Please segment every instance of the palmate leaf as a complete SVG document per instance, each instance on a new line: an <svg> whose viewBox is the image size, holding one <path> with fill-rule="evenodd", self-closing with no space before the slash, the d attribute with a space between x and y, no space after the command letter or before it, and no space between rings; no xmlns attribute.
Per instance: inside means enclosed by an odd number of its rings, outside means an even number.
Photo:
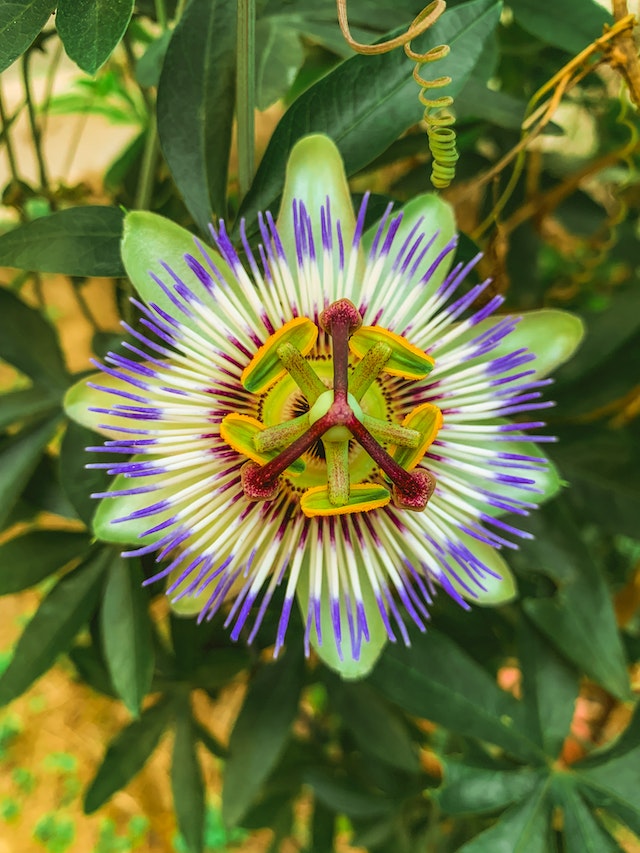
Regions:
<svg viewBox="0 0 640 853"><path fill-rule="evenodd" d="M77 568L62 578L47 595L19 639L12 660L0 680L0 705L8 703L20 695L55 662L58 655L68 649L73 639L82 626L90 619L102 587L104 574L112 558L112 549L99 548L91 552Z"/></svg>
<svg viewBox="0 0 640 853"><path fill-rule="evenodd" d="M261 668L250 684L243 704L231 734L222 795L222 812L226 824L232 826L241 820L284 751L297 710L303 675L302 657L298 650L293 650L275 663Z"/></svg>
<svg viewBox="0 0 640 853"><path fill-rule="evenodd" d="M113 685L124 703L133 716L138 716L142 701L150 689L154 667L154 655L151 625L148 610L148 596L142 585L144 577L138 561L125 560L115 555L108 570L100 615L100 621L105 658Z"/></svg>
<svg viewBox="0 0 640 853"><path fill-rule="evenodd" d="M0 437L0 529L5 525L15 505L36 469L44 450L53 437L58 427L59 417L54 417L28 427L13 435Z"/></svg>
<svg viewBox="0 0 640 853"><path fill-rule="evenodd" d="M88 550L90 543L89 537L84 533L61 530L33 530L11 539L0 546L0 595L16 593L37 584L54 572L64 567L73 560L78 558Z"/></svg>
<svg viewBox="0 0 640 853"><path fill-rule="evenodd" d="M523 608L533 623L566 658L612 693L622 699L629 698L629 684L625 657L613 610L610 591L594 558L580 537L565 498L560 498L542 507L522 525L535 535L535 539L522 543L520 551L514 554L510 562L517 569L526 573L541 573L554 579L558 589L552 597L524 599Z"/></svg>
<svg viewBox="0 0 640 853"><path fill-rule="evenodd" d="M205 794L202 773L196 752L198 729L193 719L189 702L185 701L176 708L175 737L171 773L173 798L179 829L187 844L190 853L202 853L204 841Z"/></svg>
<svg viewBox="0 0 640 853"><path fill-rule="evenodd" d="M412 66L401 49L381 56L355 56L341 64L301 95L287 111L274 132L249 192L243 202L239 218L244 216L252 227L258 211L273 206L281 193L288 154L298 138L310 133L327 133L336 143L345 162L347 174L351 175L366 165L385 150L401 133L419 121L423 111L417 97L418 91L411 73ZM498 23L501 5L497 0L472 0L446 12L426 34L415 42L416 49L423 50L445 42L451 45L451 55L436 64L433 76L450 75L454 80L446 90L454 96L471 75L485 43Z"/></svg>
<svg viewBox="0 0 640 853"><path fill-rule="evenodd" d="M148 708L144 710L139 719L119 732L109 745L103 762L85 795L84 809L87 814L94 812L116 792L126 785L142 768L157 745L163 733L169 724L174 714L174 703L170 698L165 696Z"/></svg>
<svg viewBox="0 0 640 853"><path fill-rule="evenodd" d="M38 385L43 403L59 400L62 392L69 384L69 378L54 327L46 321L38 311L28 306L10 291L5 289L0 289L0 358L6 361ZM16 232L11 232L7 237Z"/></svg>
<svg viewBox="0 0 640 853"><path fill-rule="evenodd" d="M502 691L488 673L449 638L430 628L427 635L412 638L412 647L387 647L369 679L386 697L409 713L429 719L466 736L491 742L523 760L538 763L544 762L543 752L529 729L524 706L512 696Z"/></svg>

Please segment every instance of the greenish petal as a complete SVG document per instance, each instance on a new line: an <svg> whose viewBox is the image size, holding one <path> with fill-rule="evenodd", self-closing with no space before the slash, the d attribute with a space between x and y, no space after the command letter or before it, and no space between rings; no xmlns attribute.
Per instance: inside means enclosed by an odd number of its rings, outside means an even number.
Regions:
<svg viewBox="0 0 640 853"><path fill-rule="evenodd" d="M401 247L415 225L421 220L417 233L424 233L425 238L421 244L422 248L434 234L438 232L432 245L421 260L415 275L417 280L425 274L438 255L457 233L455 218L453 208L438 195L429 193L417 196L402 207L394 210L390 219L402 210L403 218L394 240L394 246ZM449 271L455 253L451 251L429 278L429 284L420 295L424 300L434 292L444 279ZM366 231L363 237L364 248L368 252L378 229L377 223ZM394 251L386 261L380 280L391 274L391 268L395 259ZM389 228L386 224L385 233Z"/></svg>
<svg viewBox="0 0 640 853"><path fill-rule="evenodd" d="M558 309L541 309L524 313L513 331L502 340L491 353L491 358L497 358L524 347L528 348L536 354L536 361L527 367L535 370L528 381L532 381L546 376L572 357L584 338L585 330L583 320L572 313ZM492 328L505 319L505 315L497 315L483 321L437 352L436 360L452 349Z"/></svg>
<svg viewBox="0 0 640 853"><path fill-rule="evenodd" d="M156 490L140 494L101 498L97 506L92 525L95 536L102 541L127 545L135 544L141 545L140 537L148 530L173 515L176 510L169 508L152 516L116 521L128 516L132 513L164 500L171 500L174 489L161 487ZM116 475L109 488L114 491L130 488L138 482L122 475ZM159 541L166 533L166 529L144 537L144 545ZM131 458L132 462L145 460L146 456L138 455ZM194 482L198 479L194 477Z"/></svg>
<svg viewBox="0 0 640 853"><path fill-rule="evenodd" d="M494 548L466 534L459 532L458 536L461 542L465 546L483 562L492 571L499 577L489 575L482 579L482 584L486 589L481 589L471 582L469 585L477 595L471 595L453 578L448 576L452 585L465 600L475 605L488 606L498 606L509 602L515 599L518 593L516 581L510 569L500 553Z"/></svg>
<svg viewBox="0 0 640 853"><path fill-rule="evenodd" d="M288 160L284 188L277 222L278 230L287 256L292 262L296 257L296 248L293 215L293 200L302 201L312 217L314 241L317 247L322 247L321 223L319 212L329 196L332 220L339 220L345 246L351 245L355 228L355 217L343 162L337 147L329 137L321 134L311 134L300 139L291 150Z"/></svg>
<svg viewBox="0 0 640 853"><path fill-rule="evenodd" d="M321 595L321 628L323 641L322 645L318 644L314 629L311 633L311 645L321 661L346 680L356 680L366 677L374 667L388 641L388 637L372 590L365 571L358 567L364 607L366 613L370 636L369 643L363 638L358 661L354 660L349 631L349 626L344 608L341 607L340 617L342 640L342 661L335 641L328 589L325 581ZM296 589L296 594L303 621L306 622L309 602L309 562L307 557L302 566Z"/></svg>
<svg viewBox="0 0 640 853"><path fill-rule="evenodd" d="M184 254L191 254L208 269L206 261L194 241L194 235L168 219L147 211L135 211L127 214L124 221L124 230L121 245L122 258L127 274L145 304L153 303L185 325L198 330L198 326L179 310L153 279L150 273L154 273L166 284L172 286L171 277L162 266L163 261L214 311L218 311L215 301L189 268L184 259ZM213 249L207 247L207 252L223 277L232 285L235 281L233 273L219 254Z"/></svg>
<svg viewBox="0 0 640 853"><path fill-rule="evenodd" d="M94 383L108 388L125 390L129 390L130 386L122 380L101 372L97 372L81 380L70 387L66 392L63 403L65 412L70 419L94 431L113 438L118 436L125 437L131 437L118 428L131 428L131 419L126 417L118 417L91 410L97 408L104 409L113 407L116 401L113 394L95 388L89 387L88 383Z"/></svg>

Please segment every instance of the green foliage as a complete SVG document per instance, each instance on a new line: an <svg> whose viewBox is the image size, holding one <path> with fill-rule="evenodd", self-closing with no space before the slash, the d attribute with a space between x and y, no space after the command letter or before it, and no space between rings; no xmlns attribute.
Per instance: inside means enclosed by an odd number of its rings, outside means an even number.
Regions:
<svg viewBox="0 0 640 853"><path fill-rule="evenodd" d="M19 374L4 385L0 408L0 596L37 586L41 601L13 649L0 655L0 705L21 695L64 654L79 680L127 709L133 718L111 741L84 797L85 810L94 813L137 774L168 732L171 745L170 781L179 833L173 846L182 853L232 851L253 830L269 827L273 853L292 835L308 853L331 853L340 834L372 853L606 853L623 849L622 831L640 836L640 713L629 683L629 667L640 661L640 620L637 603L640 500L638 377L640 369L640 291L638 279L637 112L618 98L610 79L591 74L562 101L569 109L554 115L497 217L499 228L477 228L508 183L510 168L483 184L485 174L519 145L528 99L613 21L595 0L508 0L451 0L442 19L413 45L422 50L447 42L452 52L433 67L435 76L451 74L461 155L455 193L463 229L457 260L466 262L482 247L508 314L532 309L509 343L535 329L542 351L536 367L554 365L565 334L579 336L580 322L554 310L567 307L584 323L586 338L575 358L557 371L547 432L560 440L544 447L561 474L542 487L560 496L516 525L535 536L504 556L517 579L520 594L506 606L464 610L438 598L426 634L411 636L412 646L388 645L371 674L361 681L343 682L316 657L302 661L304 627L294 611L285 650L275 663L269 656L283 595L279 590L251 649L231 642L220 618L200 625L190 618L153 616L149 604L159 588L141 584L158 571L153 556L124 561L117 548L92 543L95 532L134 541L148 519L114 529L112 507L89 496L109 489L109 472L85 466L121 457L84 448L102 443L100 436L63 418L62 398L72 409L76 383L65 362L40 274L131 279L145 299L170 310L171 301L148 276L164 259L181 275L196 232L224 215L237 246L243 216L251 245L258 241L258 210L276 209L290 149L306 133L328 133L343 155L356 199L373 187L367 229L391 201L407 207L404 225L430 199L418 90L402 49L378 56L352 55L337 26L334 0L263 0L257 3L255 66L258 109L280 100L283 108L246 197L237 197L232 134L236 104L236 3L217 0L154 3L149 0L13 0L0 4L0 70L28 81L20 103L2 95L1 146L15 155L17 121L30 125L39 177L26 179L20 156L2 190L0 265L6 269L0 294L0 358ZM66 124L77 115L133 128L132 137L107 167L101 193L47 174L48 116ZM349 15L354 37L369 43L403 32L425 4L418 0L350 0ZM576 729L576 718L586 690L603 691L603 706L629 711L632 721L617 739L605 743ZM49 98L34 97L29 74L32 57L52 70L60 47L85 74ZM230 686L245 691L227 744L213 734L200 710L203 696L217 702ZM103 818L95 853L145 849L150 821L138 815L125 831ZM73 845L75 826L63 811L44 814L32 829L37 847L62 853ZM19 821L25 797L37 794L39 779L30 768L10 766L11 794L0 801L0 820ZM43 766L63 785L63 806L79 793L73 754L51 754ZM0 759L8 765L26 726L4 710L0 722ZM92 345L100 357L118 345L97 315ZM223 769L222 800L204 784L211 761ZM121 281L116 288L120 312L135 326L138 318ZM569 112L578 115L577 136L592 143L589 152L579 148L563 125ZM43 510L65 520L65 526L42 521ZM500 687L506 672L514 679L513 693Z"/></svg>

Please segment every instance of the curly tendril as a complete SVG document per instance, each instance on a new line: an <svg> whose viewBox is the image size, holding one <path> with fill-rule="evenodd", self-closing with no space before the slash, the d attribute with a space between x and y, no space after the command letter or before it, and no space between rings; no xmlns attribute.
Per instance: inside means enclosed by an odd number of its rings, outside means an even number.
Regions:
<svg viewBox="0 0 640 853"><path fill-rule="evenodd" d="M432 160L431 182L437 189L447 188L455 176L455 165L459 157L456 147L456 134L452 126L456 120L448 108L453 104L452 96L428 97L429 91L451 84L450 76L442 76L432 80L425 79L421 74L423 64L437 61L449 54L450 48L447 44L438 45L423 53L416 52L411 45L412 40L424 33L437 21L446 9L445 0L435 0L427 5L413 21L405 33L384 42L372 45L363 44L354 39L349 28L347 10L347 0L336 0L339 25L346 41L353 50L364 55L376 55L388 52L403 45L407 57L415 62L413 77L421 88L418 98L424 107L424 117Z"/></svg>

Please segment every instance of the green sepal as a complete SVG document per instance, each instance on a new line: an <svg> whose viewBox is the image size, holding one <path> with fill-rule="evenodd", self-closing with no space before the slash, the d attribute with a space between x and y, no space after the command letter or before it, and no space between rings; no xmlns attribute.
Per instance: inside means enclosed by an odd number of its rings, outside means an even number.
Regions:
<svg viewBox="0 0 640 853"><path fill-rule="evenodd" d="M508 603L517 597L518 592L515 578L509 567L499 552L494 548L458 530L457 535L462 545L466 546L487 568L494 572L497 576L487 574L481 581L484 590L476 584L469 580L468 586L473 592L469 593L453 576L447 575L449 581L456 591L467 601L475 605L486 606L497 606ZM468 579L461 574L466 582Z"/></svg>
<svg viewBox="0 0 640 853"><path fill-rule="evenodd" d="M400 246L419 222L419 231L425 235L421 248L437 232L430 248L421 260L414 275L416 282L426 273L439 254L454 237L457 231L453 208L437 194L429 193L417 196L394 212L385 226L383 234L388 231L389 221L402 212L402 220L394 239L394 244ZM411 296L416 299L416 310L440 285L449 271L455 254L452 250L431 274L429 281ZM376 224L363 234L363 247L369 251L380 225ZM383 283L391 273L395 257L392 253L385 261L379 280Z"/></svg>
<svg viewBox="0 0 640 853"><path fill-rule="evenodd" d="M411 344L404 338L385 329L377 326L363 326L354 333L349 341L349 347L351 351L361 358L378 343L383 343L391 349L391 354L383 368L383 372L409 379L422 379L430 373L434 365L434 359L423 351Z"/></svg>
<svg viewBox="0 0 640 853"><path fill-rule="evenodd" d="M173 515L176 510L169 508L154 515L120 521L116 520L129 516L132 513L164 500L170 500L175 490L161 486L154 490L140 494L109 497L102 498L99 502L93 519L92 526L95 536L102 541L120 544L149 544L162 538L166 531L159 531L144 537L144 543L139 542L140 538L145 532ZM121 474L115 477L110 486L112 491L130 488L136 481ZM131 458L131 462L147 461L148 456L136 455ZM197 475L192 480L197 482Z"/></svg>
<svg viewBox="0 0 640 853"><path fill-rule="evenodd" d="M585 333L585 327L581 318L569 312L558 309L539 309L522 314L514 330L503 338L490 353L490 359L500 358L524 347L532 351L537 358L525 367L534 371L526 381L532 381L547 376L572 357L581 343ZM505 320L507 315L498 315L482 321L458 337L448 345L437 351L436 358L440 358L448 352L488 331Z"/></svg>
<svg viewBox="0 0 640 853"><path fill-rule="evenodd" d="M323 642L319 644L314 629L310 635L310 644L322 662L346 680L355 680L365 678L374 667L388 642L387 632L379 612L378 605L365 568L356 563L355 569L359 578L363 605L369 632L369 642L362 638L359 659L354 661L348 620L342 602L340 608L341 642L342 657L336 644L328 585L324 582L320 597L320 622ZM310 570L308 556L303 562L296 588L296 596L303 621L306 622L309 606L310 590L309 586Z"/></svg>
<svg viewBox="0 0 640 853"><path fill-rule="evenodd" d="M154 273L172 290L175 283L161 264L166 263L175 274L186 283L199 299L218 315L220 310L213 297L199 281L184 259L185 254L193 255L208 270L207 262L196 244L194 235L175 223L159 215L146 211L134 211L126 214L121 245L122 258L127 274L141 298L147 305L154 304L186 326L201 333L197 321L182 313L149 274ZM207 246L207 254L225 280L231 285L235 285L235 276L220 254Z"/></svg>
<svg viewBox="0 0 640 853"><path fill-rule="evenodd" d="M345 247L351 246L355 229L355 217L343 162L339 150L330 138L322 134L311 134L300 139L292 148L287 162L285 182L277 223L279 235L292 268L296 257L296 245L293 214L293 201L302 202L311 216L314 241L318 257L322 264L322 235L319 209L330 199L331 218L333 222L339 221ZM364 256L359 249L358 273L364 270ZM336 251L333 255L337 273L338 255Z"/></svg>

